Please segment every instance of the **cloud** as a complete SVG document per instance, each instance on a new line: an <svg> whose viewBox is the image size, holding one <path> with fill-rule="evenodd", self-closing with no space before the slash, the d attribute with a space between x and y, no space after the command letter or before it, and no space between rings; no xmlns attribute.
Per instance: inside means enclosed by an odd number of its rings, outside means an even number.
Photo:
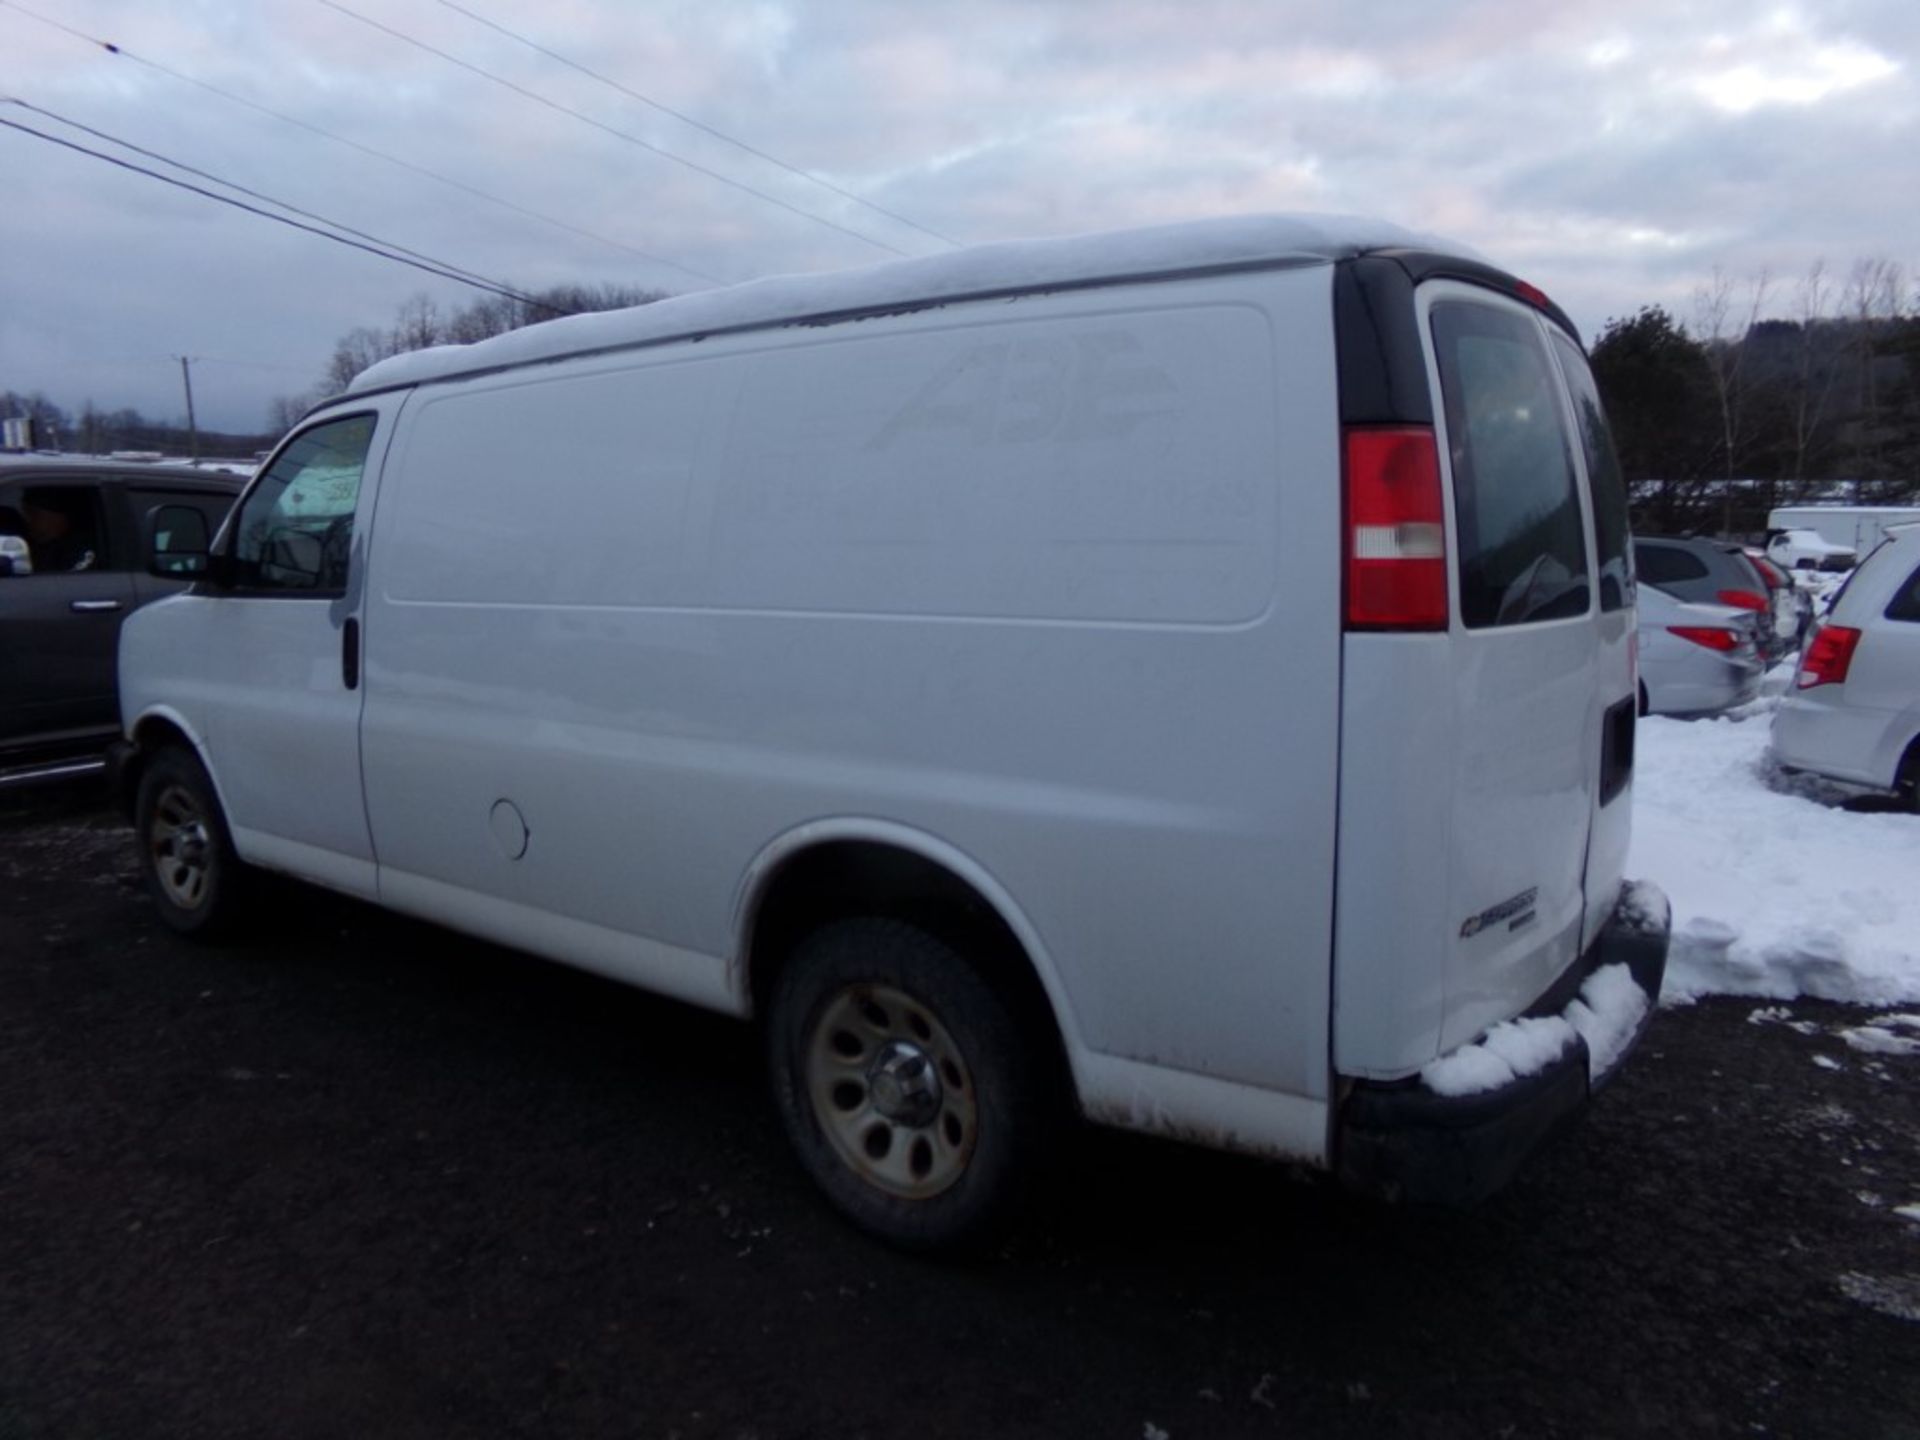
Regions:
<svg viewBox="0 0 1920 1440"><path fill-rule="evenodd" d="M1920 228L1920 186L1912 185L1920 11L1907 0L1833 0L1757 10L1733 0L1574 0L1547 8L1514 0L1307 0L1278 9L1264 0L983 0L951 7L872 0L632 7L554 0L520 14L495 0L462 3L658 100L941 233L976 241L1288 207L1369 213L1454 235L1554 292L1589 332L1605 317L1685 293L1717 264L1734 274L1902 252ZM0 5L0 38L20 97L385 238L518 286L581 280L687 288L706 284L636 250L728 280L848 265L941 248L938 241L592 81L431 0L340 1L634 139L620 139L309 0L210 0L170 7L111 0L21 0L130 52L511 202L496 205L85 44ZM462 304L462 288L236 213L12 132L0 132L10 203L0 210L0 387L43 389L59 401L178 411L176 353L210 355L201 410L216 425L259 425L268 398L317 380L335 337L357 325L384 325L409 293ZM664 159L633 140L667 149L832 223L822 224Z"/></svg>

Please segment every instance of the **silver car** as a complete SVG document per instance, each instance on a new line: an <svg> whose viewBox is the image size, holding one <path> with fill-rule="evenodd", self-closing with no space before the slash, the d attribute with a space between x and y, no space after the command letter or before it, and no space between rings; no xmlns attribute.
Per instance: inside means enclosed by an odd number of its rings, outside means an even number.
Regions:
<svg viewBox="0 0 1920 1440"><path fill-rule="evenodd" d="M1638 646L1641 713L1685 716L1710 715L1747 702L1758 694L1765 667L1756 639L1757 611L1728 606L1688 603L1643 580L1638 587Z"/></svg>
<svg viewBox="0 0 1920 1440"><path fill-rule="evenodd" d="M1900 796L1912 808L1920 809L1920 525L1889 530L1887 540L1862 563L1830 604L1825 621L1808 640L1794 684L1775 715L1772 733L1773 751L1781 766Z"/></svg>

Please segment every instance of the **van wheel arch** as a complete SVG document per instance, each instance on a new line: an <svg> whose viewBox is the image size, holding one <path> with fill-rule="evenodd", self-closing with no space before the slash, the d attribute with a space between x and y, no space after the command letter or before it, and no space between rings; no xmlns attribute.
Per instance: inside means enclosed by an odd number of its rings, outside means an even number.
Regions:
<svg viewBox="0 0 1920 1440"><path fill-rule="evenodd" d="M142 775L158 755L175 747L204 765L204 760L192 738L180 724L165 715L150 714L138 721L131 734L134 747L115 779L120 807L129 820L133 818Z"/></svg>
<svg viewBox="0 0 1920 1440"><path fill-rule="evenodd" d="M913 1250L967 1248L1000 1234L1050 1178L1059 1135L1078 1113L1070 1069L1055 1012L1032 958L998 908L957 872L907 848L873 840L824 841L786 859L767 879L757 900L747 950L747 980L763 1037L776 1107L803 1166L831 1202L860 1227L894 1245ZM875 1014L911 1015L918 1029L887 1038L913 1060L916 1036L936 1054L970 1117L979 1106L978 1146L969 1119L951 1172L929 1170L930 1193L901 1191L840 1132L853 1124L867 1141L886 1130L894 1139L866 1152L877 1162L894 1152L935 1154L928 1117L881 1119L874 1097L888 1081L848 1074L833 1093L873 1085L863 1102L819 1099L823 1027L850 1004ZM960 1145L963 1125L941 1111L951 1144ZM860 1026L842 1025L832 1037L837 1044Z"/></svg>
<svg viewBox="0 0 1920 1440"><path fill-rule="evenodd" d="M848 919L873 918L899 921L929 932L964 953L972 964L1004 988L1060 1084L1071 1093L1071 1072L1059 1018L1033 958L999 908L954 869L908 847L880 840L836 839L821 841L783 859L761 885L751 911L744 950L745 977L751 1013L763 1019L781 971L807 937L822 928Z"/></svg>
<svg viewBox="0 0 1920 1440"><path fill-rule="evenodd" d="M238 858L216 789L194 746L161 735L141 766L135 786L134 827L142 877L163 922L178 934L200 940L222 940L243 929L252 912L255 873Z"/></svg>

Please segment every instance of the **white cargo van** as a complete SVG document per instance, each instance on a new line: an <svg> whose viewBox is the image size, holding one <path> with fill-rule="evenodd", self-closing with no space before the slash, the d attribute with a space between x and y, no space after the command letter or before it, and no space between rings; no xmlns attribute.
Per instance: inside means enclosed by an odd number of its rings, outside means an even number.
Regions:
<svg viewBox="0 0 1920 1440"><path fill-rule="evenodd" d="M1624 497L1594 384L1568 321L1541 293L1466 255L1379 224L1275 217L978 249L856 273L760 282L381 363L288 436L210 546L180 516L160 565L205 568L193 591L131 618L122 649L126 778L152 891L169 924L192 934L227 923L254 866L286 873L761 1024L779 1108L806 1169L859 1224L907 1246L966 1241L1004 1220L1072 1117L1326 1167L1377 1193L1466 1200L1489 1191L1607 1075L1644 1027L1666 958L1667 905L1654 887L1625 887L1635 708L1633 589Z"/></svg>

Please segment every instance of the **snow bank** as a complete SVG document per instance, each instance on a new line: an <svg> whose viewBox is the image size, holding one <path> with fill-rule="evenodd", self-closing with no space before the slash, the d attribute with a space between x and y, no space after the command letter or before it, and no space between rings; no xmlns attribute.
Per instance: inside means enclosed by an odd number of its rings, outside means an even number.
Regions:
<svg viewBox="0 0 1920 1440"><path fill-rule="evenodd" d="M1663 999L1673 1003L1709 993L1788 999L1803 996L1873 1005L1920 1003L1920 815L1847 811L1839 807L1839 795L1814 782L1781 776L1766 759L1773 699L1749 705L1738 717L1687 722L1655 717L1641 720L1636 753L1634 836L1628 872L1665 888L1674 907L1673 941ZM1777 673L1770 686L1776 693L1785 678Z"/></svg>

